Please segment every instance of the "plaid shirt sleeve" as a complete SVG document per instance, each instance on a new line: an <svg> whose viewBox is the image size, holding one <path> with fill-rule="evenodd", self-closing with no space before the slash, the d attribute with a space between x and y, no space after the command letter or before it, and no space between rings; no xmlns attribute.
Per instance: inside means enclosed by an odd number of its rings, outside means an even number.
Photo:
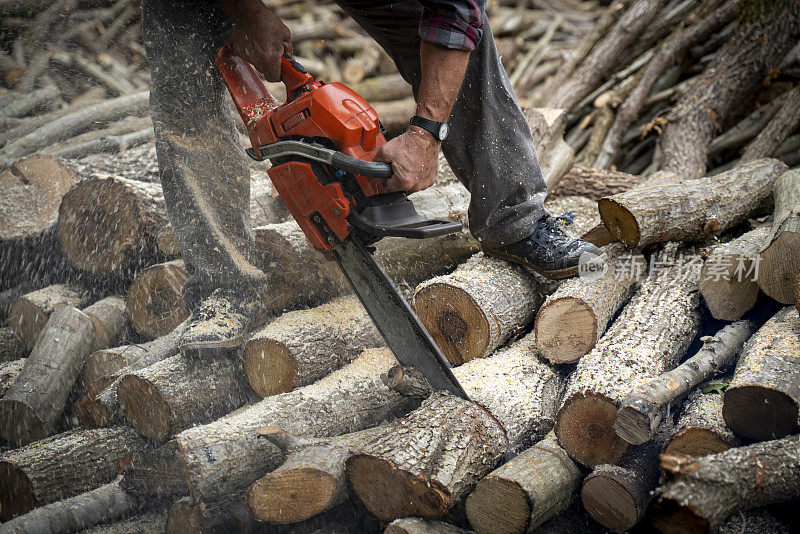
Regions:
<svg viewBox="0 0 800 534"><path fill-rule="evenodd" d="M421 2L424 8L419 28L419 34L422 39L433 44L452 49L471 50L481 41L486 0L425 0Z"/></svg>

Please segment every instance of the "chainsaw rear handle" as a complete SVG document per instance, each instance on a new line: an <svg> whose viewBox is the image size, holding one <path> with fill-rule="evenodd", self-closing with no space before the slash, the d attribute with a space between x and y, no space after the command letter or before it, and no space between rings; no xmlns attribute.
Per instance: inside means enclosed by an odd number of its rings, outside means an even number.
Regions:
<svg viewBox="0 0 800 534"><path fill-rule="evenodd" d="M390 163L364 160L352 157L343 153L326 147L293 140L286 140L258 147L259 157L252 148L246 149L247 154L252 158L259 161L287 156L297 156L329 165L339 170L363 176L384 179L389 179L394 174Z"/></svg>

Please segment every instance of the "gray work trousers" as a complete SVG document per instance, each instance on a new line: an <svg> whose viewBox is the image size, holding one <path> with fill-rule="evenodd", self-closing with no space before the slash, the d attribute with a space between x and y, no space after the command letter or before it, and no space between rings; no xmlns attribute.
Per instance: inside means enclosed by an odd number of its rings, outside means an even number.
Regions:
<svg viewBox="0 0 800 534"><path fill-rule="evenodd" d="M160 172L169 218L176 232L190 276L184 288L184 300L191 311L217 287L233 287L248 291L261 291L269 278L252 263L253 237L249 216L249 171L225 94L226 89L214 65L214 52L229 39L230 24L221 8L212 1L142 0L144 44L151 70L151 108ZM449 138L443 143L443 152L458 179L472 192L469 210L470 231L484 244L495 246L515 242L531 234L537 221L547 213L543 206L546 190L528 126L499 59L488 21L480 44L471 53L466 76L452 112ZM422 6L415 0L374 1L340 0L339 4L389 53L403 77L417 90L421 79L419 24Z"/></svg>

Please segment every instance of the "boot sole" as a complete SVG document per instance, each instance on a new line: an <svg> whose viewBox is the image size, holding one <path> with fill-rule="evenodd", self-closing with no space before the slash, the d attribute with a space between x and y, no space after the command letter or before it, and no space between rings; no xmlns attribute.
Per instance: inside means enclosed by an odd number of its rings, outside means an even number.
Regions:
<svg viewBox="0 0 800 534"><path fill-rule="evenodd" d="M527 267L536 272L549 279L558 280L573 277L578 274L579 266L577 265L568 268L547 270L529 261L524 258L495 249L487 248L482 248L483 252L488 255L500 258Z"/></svg>

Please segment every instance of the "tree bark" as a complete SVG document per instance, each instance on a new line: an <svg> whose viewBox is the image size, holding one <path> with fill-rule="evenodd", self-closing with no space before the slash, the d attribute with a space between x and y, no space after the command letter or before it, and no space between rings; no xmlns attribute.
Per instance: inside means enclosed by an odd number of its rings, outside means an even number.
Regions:
<svg viewBox="0 0 800 534"><path fill-rule="evenodd" d="M311 383L354 360L366 348L384 346L383 339L363 307L355 296L339 297L331 302L315 308L288 312L255 333L246 343L243 356L245 373L250 386L262 397L285 392Z"/></svg>
<svg viewBox="0 0 800 534"><path fill-rule="evenodd" d="M603 222L612 235L628 246L640 246L673 240L686 241L699 241L715 235L743 221L768 199L777 180L788 169L785 164L777 160L758 160L726 172L700 180L639 187L632 191L600 199L598 206Z"/></svg>
<svg viewBox="0 0 800 534"><path fill-rule="evenodd" d="M699 297L697 289L697 273L692 273L692 249L679 251L673 243L651 259L651 273L641 284L640 288L591 352L581 358L576 370L569 378L564 402L557 416L555 431L561 446L578 462L589 467L604 463L617 463L630 446L615 433L614 428L618 405L629 392L674 367L688 348L699 327Z"/></svg>
<svg viewBox="0 0 800 534"><path fill-rule="evenodd" d="M42 330L45 326L51 314L60 307L65 305L80 308L84 307L88 302L90 295L83 287L71 284L55 284L27 294L15 300L8 318L8 323L21 340L28 350L33 348Z"/></svg>
<svg viewBox="0 0 800 534"><path fill-rule="evenodd" d="M542 174L548 191L552 190L560 180L563 175L570 169L575 159L575 154L572 148L564 141L564 135L567 122L567 114L565 109L539 108L532 108L525 113L530 128Z"/></svg>
<svg viewBox="0 0 800 534"><path fill-rule="evenodd" d="M247 402L253 394L244 379L240 362L226 357L210 358L197 358L181 354L177 354L138 371L122 376L117 386L117 392L121 412L134 428L146 437L162 441L193 425L202 424L215 420Z"/></svg>
<svg viewBox="0 0 800 534"><path fill-rule="evenodd" d="M435 521L414 517L408 517L406 518L396 519L389 524L382 534L469 534L471 532L440 521Z"/></svg>
<svg viewBox="0 0 800 534"><path fill-rule="evenodd" d="M737 447L742 443L725 424L722 413L723 405L723 393L716 391L704 393L702 384L690 394L685 402L677 422L675 431L664 447L663 454L672 455L681 455L698 457L725 451L732 447ZM705 384L716 384L728 386L731 376L709 379Z"/></svg>
<svg viewBox="0 0 800 534"><path fill-rule="evenodd" d="M112 481L121 472L138 463L152 446L132 428L119 426L114 428L71 431L54 436L22 448L4 453L0 458L0 515L4 521L28 512L35 508L80 494Z"/></svg>
<svg viewBox="0 0 800 534"><path fill-rule="evenodd" d="M0 363L0 398L2 398L14 382L18 377L22 370L26 361L26 357L11 361L7 361Z"/></svg>
<svg viewBox="0 0 800 534"><path fill-rule="evenodd" d="M648 515L649 525L661 533L684 532L707 532L719 525L734 511L744 511L769 504L788 501L800 496L800 434L781 439L753 444L698 458L683 456L662 456L661 466L666 472L666 481L657 491L655 500Z"/></svg>
<svg viewBox="0 0 800 534"><path fill-rule="evenodd" d="M189 316L184 304L181 290L188 277L184 264L182 260L175 260L169 262L150 266L137 275L130 288L127 297L127 303L132 325L137 332L149 339L157 338L167 334L173 330Z"/></svg>
<svg viewBox="0 0 800 534"><path fill-rule="evenodd" d="M34 509L27 513L3 524L3 532L10 534L38 534L46 532L53 534L66 534L83 531L97 525L118 519L138 509L138 502L120 488L117 480L82 494Z"/></svg>
<svg viewBox="0 0 800 534"><path fill-rule="evenodd" d="M421 320L451 364L458 365L476 358L485 357L515 333L525 328L533 318L542 300L536 280L533 274L519 266L478 253L451 274L429 279L416 289L413 300L414 307Z"/></svg>
<svg viewBox="0 0 800 534"><path fill-rule="evenodd" d="M667 414L668 408L693 388L717 373L733 365L747 340L755 330L755 326L749 321L739 321L722 328L715 336L703 338L704 345L697 353L677 367L634 389L631 394L624 398L619 408L614 428L617 435L629 443L637 445L644 443L652 438L656 429Z"/></svg>
<svg viewBox="0 0 800 534"><path fill-rule="evenodd" d="M535 531L542 523L565 510L570 505L583 475L579 468L558 444L552 431L546 438L520 454L479 481L474 490L466 499L466 511L470 524L478 534L522 534Z"/></svg>
<svg viewBox="0 0 800 534"><path fill-rule="evenodd" d="M619 243L606 247L604 258L598 258L597 265L602 271L583 274L579 277L565 281L555 292L549 296L536 315L534 328L538 347L542 355L553 364L574 363L593 348L615 314L630 298L637 288L639 281L646 272L646 261L640 253L631 251ZM571 326L565 329L566 324Z"/></svg>
<svg viewBox="0 0 800 534"><path fill-rule="evenodd" d="M564 196L582 196L597 201L604 197L610 196L627 191L640 184L646 179L642 176L630 174L618 171L613 171L581 166L574 166L563 176L555 187L549 194L548 198L556 198Z"/></svg>
<svg viewBox="0 0 800 534"><path fill-rule="evenodd" d="M16 333L9 327L0 327L0 362L6 362L15 361L28 355L29 351L24 345Z"/></svg>
<svg viewBox="0 0 800 534"><path fill-rule="evenodd" d="M411 516L433 519L442 517L501 457L508 444L502 426L486 411L477 405L445 392L435 392L416 410L404 418L390 425L388 429L361 447L360 453L349 458L346 463L347 477L354 492L373 514L385 521Z"/></svg>
<svg viewBox="0 0 800 534"><path fill-rule="evenodd" d="M713 317L720 320L737 321L756 304L759 292L755 268L756 264L760 264L759 253L770 233L770 225L763 224L757 228L746 233L733 240L715 247L704 261L699 285L701 294Z"/></svg>
<svg viewBox="0 0 800 534"><path fill-rule="evenodd" d="M737 435L754 440L763 440L780 438L798 431L798 417L800 402L800 321L797 310L792 307L785 307L756 332L747 343L737 364L733 379L725 394L723 412L725 422Z"/></svg>
<svg viewBox="0 0 800 534"><path fill-rule="evenodd" d="M719 49L704 71L686 91L667 117L668 122L659 142L660 148L665 157L662 169L672 172L686 179L700 178L706 173L708 144L721 125L727 122L742 110L741 104L761 85L764 79L778 64L800 34L800 8L793 2L785 2L780 5L776 3L762 3L773 6L771 16L743 22L723 47Z"/></svg>
<svg viewBox="0 0 800 534"><path fill-rule="evenodd" d="M772 228L765 241L766 245L759 253L760 262L758 268L758 286L770 297L784 304L794 303L793 292L794 277L800 269L800 170L794 169L783 174L775 184L773 194L775 204Z"/></svg>
<svg viewBox="0 0 800 534"><path fill-rule="evenodd" d="M796 87L789 92L783 105L777 112L772 119L753 141L747 146L741 158L741 163L772 156L778 148L800 124L800 87Z"/></svg>
<svg viewBox="0 0 800 534"><path fill-rule="evenodd" d="M68 260L79 269L98 275L128 277L139 268L152 263L161 257L156 242L157 235L168 223L162 190L160 184L137 181L110 175L96 174L76 185L65 195L60 207L58 225L58 239Z"/></svg>

